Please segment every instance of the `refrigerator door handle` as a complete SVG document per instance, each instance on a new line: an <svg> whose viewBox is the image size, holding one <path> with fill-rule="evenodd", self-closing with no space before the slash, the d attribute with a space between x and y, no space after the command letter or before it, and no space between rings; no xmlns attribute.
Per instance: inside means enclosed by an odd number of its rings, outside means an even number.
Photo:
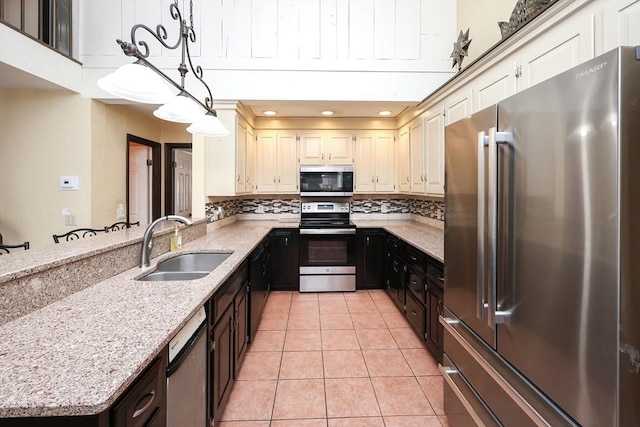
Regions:
<svg viewBox="0 0 640 427"><path fill-rule="evenodd" d="M513 141L513 134L506 132L497 132L496 128L489 129L488 146L488 190L487 194L488 198L488 206L487 210L488 220L488 261L489 265L488 278L488 309L487 322L490 327L494 329L496 323L504 323L508 322L511 311L497 311L497 267L498 269L497 257L498 205L498 145L503 144L512 145Z"/></svg>
<svg viewBox="0 0 640 427"><path fill-rule="evenodd" d="M478 194L477 205L477 270L476 315L478 319L483 320L487 306L486 302L485 287L485 240L486 232L485 228L486 218L486 160L485 149L488 145L488 138L485 132L483 131L478 133L477 147L478 155L477 154L478 162L477 166L478 170L477 182L478 184L477 196Z"/></svg>

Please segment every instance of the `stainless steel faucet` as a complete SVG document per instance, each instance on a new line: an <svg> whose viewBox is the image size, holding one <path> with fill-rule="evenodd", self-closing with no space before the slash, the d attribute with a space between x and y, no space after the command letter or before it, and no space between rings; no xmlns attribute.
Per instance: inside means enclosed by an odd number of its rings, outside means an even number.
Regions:
<svg viewBox="0 0 640 427"><path fill-rule="evenodd" d="M149 258L151 250L153 246L153 242L152 238L153 234L153 230L157 224L163 221L174 220L186 225L187 226L192 226L192 221L184 217L177 215L166 215L168 216L161 217L155 220L147 226L143 236L141 255L141 268L146 268L150 266Z"/></svg>

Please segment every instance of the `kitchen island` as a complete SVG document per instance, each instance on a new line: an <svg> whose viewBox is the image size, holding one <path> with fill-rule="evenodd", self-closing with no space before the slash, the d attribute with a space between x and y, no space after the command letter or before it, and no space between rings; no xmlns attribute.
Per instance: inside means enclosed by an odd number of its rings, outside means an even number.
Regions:
<svg viewBox="0 0 640 427"><path fill-rule="evenodd" d="M200 252L233 251L232 255L211 273L202 279L178 282L144 282L136 280L153 269L158 262L175 255L168 252L154 258L150 269L143 271L138 267L134 267L0 326L0 339L3 343L0 353L0 417L80 416L100 413L112 405L185 323L216 291L273 228L297 227L297 223L273 221L232 221L226 226L210 227L205 235L183 245L182 252ZM438 259L442 259L442 231L413 221L366 222L366 226L382 227L421 248Z"/></svg>

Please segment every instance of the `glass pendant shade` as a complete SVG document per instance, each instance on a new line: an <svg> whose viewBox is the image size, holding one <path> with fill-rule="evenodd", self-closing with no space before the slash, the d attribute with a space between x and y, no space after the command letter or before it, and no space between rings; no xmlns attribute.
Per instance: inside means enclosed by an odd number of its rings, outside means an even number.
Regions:
<svg viewBox="0 0 640 427"><path fill-rule="evenodd" d="M164 120L181 123L192 123L204 117L205 110L183 92L181 92L166 103L153 112L154 116Z"/></svg>
<svg viewBox="0 0 640 427"><path fill-rule="evenodd" d="M186 130L191 133L211 137L220 137L228 135L230 133L227 129L222 123L219 118L209 113L208 113L195 122L190 126Z"/></svg>
<svg viewBox="0 0 640 427"><path fill-rule="evenodd" d="M160 76L148 67L142 64L136 63L132 63L120 67L114 72L98 80L97 84L103 90L109 94L135 102L150 104L163 104L175 96L177 90L171 86Z"/></svg>

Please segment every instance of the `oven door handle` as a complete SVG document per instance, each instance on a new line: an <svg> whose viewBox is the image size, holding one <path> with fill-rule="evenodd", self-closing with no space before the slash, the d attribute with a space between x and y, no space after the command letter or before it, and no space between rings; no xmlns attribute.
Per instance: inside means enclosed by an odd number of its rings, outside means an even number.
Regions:
<svg viewBox="0 0 640 427"><path fill-rule="evenodd" d="M336 229L330 228L328 229L300 229L300 235L356 235L356 228L344 229Z"/></svg>

